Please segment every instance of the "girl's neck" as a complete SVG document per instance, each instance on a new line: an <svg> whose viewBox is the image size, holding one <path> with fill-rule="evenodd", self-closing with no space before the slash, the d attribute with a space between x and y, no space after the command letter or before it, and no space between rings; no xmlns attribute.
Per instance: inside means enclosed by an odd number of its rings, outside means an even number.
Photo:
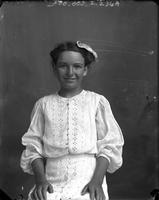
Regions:
<svg viewBox="0 0 159 200"><path fill-rule="evenodd" d="M63 97L70 98L74 96L80 94L78 93L82 93L80 92L84 89L80 88L73 90L69 90L61 88L58 93L59 95Z"/></svg>

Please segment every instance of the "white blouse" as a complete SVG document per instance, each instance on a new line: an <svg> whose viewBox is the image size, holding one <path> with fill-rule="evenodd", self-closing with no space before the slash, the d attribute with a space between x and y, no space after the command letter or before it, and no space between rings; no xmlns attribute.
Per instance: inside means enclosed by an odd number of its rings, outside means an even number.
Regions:
<svg viewBox="0 0 159 200"><path fill-rule="evenodd" d="M22 138L22 144L27 147L23 152L21 158L21 166L24 171L28 173L33 174L31 163L34 159L43 157L46 158L57 158L69 155L77 156L83 154L94 155L98 157L101 156L105 157L109 162L108 172L112 173L122 166L122 149L124 142L122 132L113 115L108 100L103 96L94 92L83 90L81 93L70 98L61 97L56 93L39 99L36 103L32 112L30 126L28 130Z"/></svg>

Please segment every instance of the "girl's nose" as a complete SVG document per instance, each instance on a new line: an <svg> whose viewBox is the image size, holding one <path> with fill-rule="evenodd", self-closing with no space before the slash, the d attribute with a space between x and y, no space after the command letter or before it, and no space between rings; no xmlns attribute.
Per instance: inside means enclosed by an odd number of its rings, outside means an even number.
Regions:
<svg viewBox="0 0 159 200"><path fill-rule="evenodd" d="M67 74L70 76L73 75L73 67L71 66L69 66L67 70Z"/></svg>

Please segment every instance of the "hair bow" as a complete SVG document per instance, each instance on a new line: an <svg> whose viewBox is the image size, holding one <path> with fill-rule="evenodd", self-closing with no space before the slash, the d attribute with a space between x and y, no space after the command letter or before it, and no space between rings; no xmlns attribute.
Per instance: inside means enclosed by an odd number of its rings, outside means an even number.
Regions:
<svg viewBox="0 0 159 200"><path fill-rule="evenodd" d="M97 60L98 56L96 52L88 45L79 41L77 41L77 45L79 48L83 48L90 52L94 55L96 61Z"/></svg>

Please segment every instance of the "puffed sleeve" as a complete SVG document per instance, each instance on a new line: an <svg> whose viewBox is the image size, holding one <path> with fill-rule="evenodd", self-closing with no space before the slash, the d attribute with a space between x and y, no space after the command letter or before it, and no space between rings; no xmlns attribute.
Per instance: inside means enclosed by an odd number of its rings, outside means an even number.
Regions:
<svg viewBox="0 0 159 200"><path fill-rule="evenodd" d="M29 127L26 133L23 135L22 139L22 143L25 147L26 146L25 150L23 151L21 156L20 165L24 172L31 174L33 174L33 172L31 166L32 161L36 159L37 158L42 158L43 156L42 138L44 130L44 118L42 110L42 99L39 99L35 104L31 114L31 122Z"/></svg>
<svg viewBox="0 0 159 200"><path fill-rule="evenodd" d="M112 173L122 166L123 161L122 156L122 150L124 142L123 136L120 128L117 122L114 117L109 103L107 99L103 96L101 96L97 110L96 117L97 137L97 146L98 150L97 157L102 156L106 158L108 160L109 164L107 171L110 173Z"/></svg>

